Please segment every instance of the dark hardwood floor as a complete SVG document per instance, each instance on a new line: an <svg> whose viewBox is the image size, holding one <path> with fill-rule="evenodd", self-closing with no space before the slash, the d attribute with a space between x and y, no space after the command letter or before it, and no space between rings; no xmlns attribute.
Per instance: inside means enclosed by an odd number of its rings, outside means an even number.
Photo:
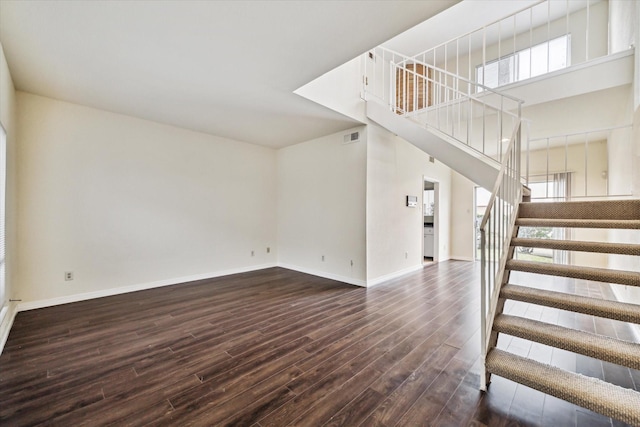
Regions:
<svg viewBox="0 0 640 427"><path fill-rule="evenodd" d="M18 313L0 362L0 425L15 426L44 424L65 426L98 425L370 426L508 426L610 426L619 424L592 412L495 376L487 394L479 392L479 264L453 261L428 266L424 270L369 289L365 289L278 268ZM639 372L510 337L500 337L499 347L637 389L640 385ZM505 306L508 312L635 340L628 325L514 302ZM588 294L607 294L607 287L564 279L547 285Z"/></svg>

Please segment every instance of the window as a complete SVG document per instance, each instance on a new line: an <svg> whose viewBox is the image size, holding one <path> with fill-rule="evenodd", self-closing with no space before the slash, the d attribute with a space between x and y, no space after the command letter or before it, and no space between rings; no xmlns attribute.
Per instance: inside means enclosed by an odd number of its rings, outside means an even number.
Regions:
<svg viewBox="0 0 640 427"><path fill-rule="evenodd" d="M529 186L531 193L531 200L537 202L549 202L570 200L571 178L571 174L564 172L541 176L533 176ZM523 247L519 247L515 254L515 259L561 264L569 264L569 252L561 250ZM525 238L548 239L554 239L561 240L570 238L570 230L564 228L550 227L520 227L518 236Z"/></svg>
<svg viewBox="0 0 640 427"><path fill-rule="evenodd" d="M517 52L476 67L476 82L490 88L494 88L541 75L568 67L570 63L570 56L571 36L568 34Z"/></svg>

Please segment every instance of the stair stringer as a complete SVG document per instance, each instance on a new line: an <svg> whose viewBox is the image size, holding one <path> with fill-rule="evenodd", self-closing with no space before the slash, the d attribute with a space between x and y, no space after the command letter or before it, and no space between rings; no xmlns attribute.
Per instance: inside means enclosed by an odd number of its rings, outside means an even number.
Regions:
<svg viewBox="0 0 640 427"><path fill-rule="evenodd" d="M489 191L494 187L501 166L499 162L471 148L452 137L436 129L424 127L401 115L396 114L381 104L369 101L366 105L366 113L368 118L383 127L406 140L423 151L436 158L441 162Z"/></svg>

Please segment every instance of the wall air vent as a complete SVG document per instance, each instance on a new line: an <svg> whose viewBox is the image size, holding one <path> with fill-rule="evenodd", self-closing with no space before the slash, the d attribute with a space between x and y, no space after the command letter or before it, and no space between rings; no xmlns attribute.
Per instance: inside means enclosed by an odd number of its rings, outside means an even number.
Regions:
<svg viewBox="0 0 640 427"><path fill-rule="evenodd" d="M359 132L354 132L343 136L343 144L347 144L357 142L359 141Z"/></svg>

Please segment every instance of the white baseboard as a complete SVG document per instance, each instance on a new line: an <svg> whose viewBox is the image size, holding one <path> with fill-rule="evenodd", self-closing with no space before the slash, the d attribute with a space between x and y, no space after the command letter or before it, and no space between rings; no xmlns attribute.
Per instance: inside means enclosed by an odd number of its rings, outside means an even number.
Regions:
<svg viewBox="0 0 640 427"><path fill-rule="evenodd" d="M285 263L278 263L278 266L284 268L316 276L338 281L354 285L363 287L367 287L367 284L364 280L351 278L331 273L320 271Z"/></svg>
<svg viewBox="0 0 640 427"><path fill-rule="evenodd" d="M167 286L241 273L276 267L280 267L361 287L371 287L422 269L424 265L418 265L367 281L360 279L356 279L331 273L306 268L286 263L268 263L265 264L208 273L186 276L102 290L47 299L18 303L20 304L11 303L0 311L0 355L5 344L15 317L18 312L82 301Z"/></svg>
<svg viewBox="0 0 640 427"><path fill-rule="evenodd" d="M258 265L201 274L187 276L133 285L107 289L97 291L54 298L20 303L17 308L17 311L24 311L64 304L92 299L105 297L166 286L224 276L276 267L277 263L268 263L266 264Z"/></svg>
<svg viewBox="0 0 640 427"><path fill-rule="evenodd" d="M0 354L2 354L4 347L6 343L17 312L16 305L14 302L9 302L7 306L3 307L0 311Z"/></svg>
<svg viewBox="0 0 640 427"><path fill-rule="evenodd" d="M393 279L415 272L420 270L425 267L421 264L414 266L385 275L376 278L371 280L367 280L367 287L371 287Z"/></svg>
<svg viewBox="0 0 640 427"><path fill-rule="evenodd" d="M338 281L349 284L362 287L371 287L396 278L421 270L424 266L420 264L408 268L382 276L372 280L366 280L356 279L321 271L316 270L285 263L279 263L278 266L284 268L312 275Z"/></svg>
<svg viewBox="0 0 640 427"><path fill-rule="evenodd" d="M453 256L449 259L459 261L466 261L470 262L477 261L472 257L463 257Z"/></svg>

